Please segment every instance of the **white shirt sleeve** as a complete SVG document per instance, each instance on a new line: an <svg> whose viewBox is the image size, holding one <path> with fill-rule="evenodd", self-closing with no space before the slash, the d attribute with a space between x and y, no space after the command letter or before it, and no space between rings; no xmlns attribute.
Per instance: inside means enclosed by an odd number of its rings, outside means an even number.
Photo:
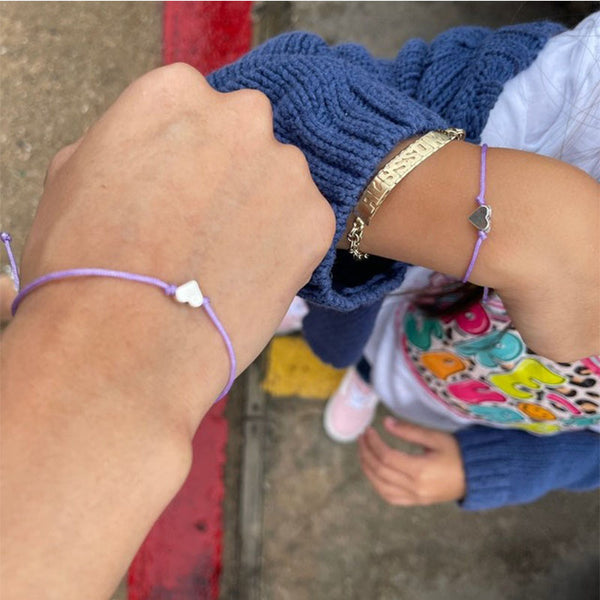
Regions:
<svg viewBox="0 0 600 600"><path fill-rule="evenodd" d="M584 20L574 29L561 34L549 40L532 65L507 83L491 113L482 135L482 141L491 146L519 149L557 158L581 168L595 178L600 181L600 12L596 12Z"/></svg>

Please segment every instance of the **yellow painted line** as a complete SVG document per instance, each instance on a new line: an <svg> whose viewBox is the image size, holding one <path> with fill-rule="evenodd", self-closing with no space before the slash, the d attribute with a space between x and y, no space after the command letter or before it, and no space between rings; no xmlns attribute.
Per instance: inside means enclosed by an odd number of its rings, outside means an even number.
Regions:
<svg viewBox="0 0 600 600"><path fill-rule="evenodd" d="M271 342L268 352L267 374L262 384L263 390L275 397L295 396L303 398L326 400L337 388L346 370L336 369L320 361L312 352L306 343L301 337L293 336L275 337Z"/></svg>

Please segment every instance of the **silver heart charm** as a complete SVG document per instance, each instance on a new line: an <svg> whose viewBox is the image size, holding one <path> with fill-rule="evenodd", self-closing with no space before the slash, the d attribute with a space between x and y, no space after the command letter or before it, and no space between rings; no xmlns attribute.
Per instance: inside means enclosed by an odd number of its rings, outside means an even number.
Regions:
<svg viewBox="0 0 600 600"><path fill-rule="evenodd" d="M195 308L202 306L204 298L199 286L196 280L191 280L177 287L175 294L175 299L181 303L186 303Z"/></svg>
<svg viewBox="0 0 600 600"><path fill-rule="evenodd" d="M487 233L490 231L491 225L491 218L492 210L490 206L485 204L478 207L468 218L471 223L480 231Z"/></svg>

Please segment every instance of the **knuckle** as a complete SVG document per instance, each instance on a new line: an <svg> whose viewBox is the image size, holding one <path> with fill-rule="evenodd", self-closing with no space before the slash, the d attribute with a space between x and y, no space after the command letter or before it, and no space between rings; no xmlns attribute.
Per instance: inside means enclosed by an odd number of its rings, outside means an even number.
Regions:
<svg viewBox="0 0 600 600"><path fill-rule="evenodd" d="M323 199L323 206L315 209L313 213L314 217L313 228L314 226L314 237L317 244L315 250L319 256L319 260L325 255L331 246L336 232L336 221L335 216L330 206Z"/></svg>
<svg viewBox="0 0 600 600"><path fill-rule="evenodd" d="M382 462L385 466L390 467L394 467L396 457L396 453L393 449L389 448L385 448L382 452Z"/></svg>
<svg viewBox="0 0 600 600"><path fill-rule="evenodd" d="M197 69L188 64L181 62L177 62L158 69L154 72L160 75L162 81L167 84L183 85L187 85L191 83L195 84L199 81L203 81L204 79Z"/></svg>
<svg viewBox="0 0 600 600"><path fill-rule="evenodd" d="M424 488L425 482L425 477L422 471L421 471L414 473L413 478L415 489L418 494Z"/></svg>
<svg viewBox="0 0 600 600"><path fill-rule="evenodd" d="M413 491L414 497L416 502L421 505L426 504L427 495L425 494L424 490L417 488L416 487Z"/></svg>
<svg viewBox="0 0 600 600"><path fill-rule="evenodd" d="M434 496L430 493L425 491L421 491L415 495L417 503L421 506L429 506L436 503Z"/></svg>
<svg viewBox="0 0 600 600"><path fill-rule="evenodd" d="M370 481L372 486L379 496L380 495L383 499L387 498L388 494L387 490L384 488L382 486L379 482L375 481L371 478L370 477Z"/></svg>
<svg viewBox="0 0 600 600"><path fill-rule="evenodd" d="M329 204L325 202L324 207L325 216L324 217L324 231L328 240L328 246L330 245L335 235L337 229L337 225L336 216L333 210Z"/></svg>
<svg viewBox="0 0 600 600"><path fill-rule="evenodd" d="M303 213L309 221L308 225L311 231L312 248L314 253L314 260L318 264L331 246L337 228L336 217L330 205L314 183L310 170L309 164L302 150L292 144L279 144L278 152L281 158L280 167L286 174L287 178L299 192L303 205Z"/></svg>
<svg viewBox="0 0 600 600"><path fill-rule="evenodd" d="M256 114L251 115L253 116L257 115L272 120L272 107L269 98L261 91L253 89L243 89L231 93L230 96L243 106L245 110Z"/></svg>
<svg viewBox="0 0 600 600"><path fill-rule="evenodd" d="M384 465L389 466L391 461L391 454L389 450L384 448L381 452L380 457L381 465Z"/></svg>
<svg viewBox="0 0 600 600"><path fill-rule="evenodd" d="M211 89L202 74L193 67L185 63L179 62L155 69L147 73L135 81L131 87L142 95L154 100L159 99L164 96L187 97L191 94L197 95L198 91L201 86Z"/></svg>
<svg viewBox="0 0 600 600"><path fill-rule="evenodd" d="M381 463L377 463L374 467L374 471L377 476L382 478L386 470L386 467Z"/></svg>
<svg viewBox="0 0 600 600"><path fill-rule="evenodd" d="M321 195L313 180L309 164L303 151L295 145L278 143L275 152L280 156L280 166L286 174L288 179L292 180L295 186L302 191L303 195L310 199L312 204L319 204L318 200L327 206L327 202Z"/></svg>
<svg viewBox="0 0 600 600"><path fill-rule="evenodd" d="M66 146L62 148L57 152L54 155L49 162L46 175L46 179L51 179L60 169L71 156L75 150L78 145L77 142Z"/></svg>
<svg viewBox="0 0 600 600"><path fill-rule="evenodd" d="M297 146L290 144L281 144L281 150L291 167L295 168L300 173L310 177L310 171L307 159L302 151Z"/></svg>
<svg viewBox="0 0 600 600"><path fill-rule="evenodd" d="M382 495L382 496L385 501L392 506L397 505L398 501L399 501L398 498L389 493Z"/></svg>

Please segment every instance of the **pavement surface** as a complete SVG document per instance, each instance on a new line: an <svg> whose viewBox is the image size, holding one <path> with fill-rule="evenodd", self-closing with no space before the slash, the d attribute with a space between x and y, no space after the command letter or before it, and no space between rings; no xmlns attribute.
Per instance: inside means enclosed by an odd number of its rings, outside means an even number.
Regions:
<svg viewBox="0 0 600 600"><path fill-rule="evenodd" d="M266 365L260 361L238 384L227 409L230 428L226 481L224 569L220 597L224 599L305 600L369 599L378 600L593 600L599 597L599 495L554 493L535 504L467 515L453 505L411 509L390 508L373 493L360 472L354 445L339 446L329 441L322 431L322 399L267 396L259 386ZM18 254L34 214L48 161L60 147L77 139L133 78L160 64L161 2L6 3L0 3L0 194L2 227L13 231ZM259 42L285 30L302 29L320 33L328 42L351 41L362 43L379 56L392 56L410 36L429 38L451 26L474 23L495 26L546 17L573 24L593 5L588 2L268 2L255 4L255 42ZM127 598L124 584L114 598ZM248 505L248 493L258 502Z"/></svg>

